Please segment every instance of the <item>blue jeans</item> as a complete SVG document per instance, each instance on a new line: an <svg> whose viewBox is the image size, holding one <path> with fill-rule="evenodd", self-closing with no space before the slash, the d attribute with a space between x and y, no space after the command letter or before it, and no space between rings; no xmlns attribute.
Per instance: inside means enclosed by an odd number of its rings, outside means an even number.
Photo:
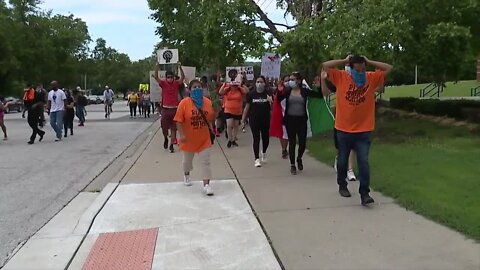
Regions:
<svg viewBox="0 0 480 270"><path fill-rule="evenodd" d="M77 105L76 108L76 114L78 118L82 124L85 122L85 112L84 114L85 107L80 105Z"/></svg>
<svg viewBox="0 0 480 270"><path fill-rule="evenodd" d="M340 188L346 188L348 184L346 180L347 175L349 155L352 149L356 152L359 172L360 186L359 190L360 194L366 194L370 192L369 183L370 185L370 176L368 156L371 143L372 132L350 133L338 131L337 135L338 139L338 146L337 175L337 182Z"/></svg>
<svg viewBox="0 0 480 270"><path fill-rule="evenodd" d="M64 115L64 111L59 111L55 112L51 112L50 115L50 122L51 126L54 130L58 139L61 139L62 137L63 123Z"/></svg>

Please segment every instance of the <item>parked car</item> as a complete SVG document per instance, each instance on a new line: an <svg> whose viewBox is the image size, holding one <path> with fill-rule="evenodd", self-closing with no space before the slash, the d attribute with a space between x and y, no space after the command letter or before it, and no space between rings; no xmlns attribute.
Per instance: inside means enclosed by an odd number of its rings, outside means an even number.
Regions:
<svg viewBox="0 0 480 270"><path fill-rule="evenodd" d="M9 97L5 98L5 104L10 101L10 105L7 107L6 108L6 113L18 112L22 112L24 107L23 103L24 102L19 99L12 97Z"/></svg>
<svg viewBox="0 0 480 270"><path fill-rule="evenodd" d="M102 99L104 98L97 95L90 95L86 98L88 99L88 103L91 104L99 104L103 103Z"/></svg>

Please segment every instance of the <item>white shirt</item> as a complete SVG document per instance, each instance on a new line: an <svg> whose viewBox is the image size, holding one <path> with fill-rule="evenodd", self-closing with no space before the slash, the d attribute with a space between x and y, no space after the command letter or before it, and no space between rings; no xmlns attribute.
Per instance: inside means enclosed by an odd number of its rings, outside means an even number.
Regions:
<svg viewBox="0 0 480 270"><path fill-rule="evenodd" d="M105 90L104 93L104 99L109 101L113 100L114 93L112 89L107 89L109 90Z"/></svg>
<svg viewBox="0 0 480 270"><path fill-rule="evenodd" d="M51 103L50 113L51 112L64 111L66 96L63 90L58 89L57 91L51 90L48 94L48 99Z"/></svg>

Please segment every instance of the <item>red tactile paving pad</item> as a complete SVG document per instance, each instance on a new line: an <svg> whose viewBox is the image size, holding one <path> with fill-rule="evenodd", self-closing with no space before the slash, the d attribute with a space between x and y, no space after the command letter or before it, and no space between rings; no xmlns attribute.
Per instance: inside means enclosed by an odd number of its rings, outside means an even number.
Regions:
<svg viewBox="0 0 480 270"><path fill-rule="evenodd" d="M151 270L158 231L158 227L153 229L149 229L133 231L100 234L93 247L82 269L87 270Z"/></svg>

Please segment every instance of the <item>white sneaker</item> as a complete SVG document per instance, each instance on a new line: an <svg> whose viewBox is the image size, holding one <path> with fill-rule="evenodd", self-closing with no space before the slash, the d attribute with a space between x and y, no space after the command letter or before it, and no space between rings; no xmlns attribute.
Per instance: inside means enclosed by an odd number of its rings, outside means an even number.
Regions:
<svg viewBox="0 0 480 270"><path fill-rule="evenodd" d="M263 153L261 157L261 162L263 163L267 163L268 162L267 155L266 153Z"/></svg>
<svg viewBox="0 0 480 270"><path fill-rule="evenodd" d="M334 168L334 169L337 174L337 163L338 157L335 157Z"/></svg>
<svg viewBox="0 0 480 270"><path fill-rule="evenodd" d="M254 166L258 168L262 166L260 159L256 159L254 165Z"/></svg>
<svg viewBox="0 0 480 270"><path fill-rule="evenodd" d="M347 180L350 181L356 181L356 177L354 171L352 170L348 170L347 175Z"/></svg>
<svg viewBox="0 0 480 270"><path fill-rule="evenodd" d="M208 184L204 186L204 191L205 195L210 196L214 195L214 194L213 190L209 184Z"/></svg>
<svg viewBox="0 0 480 270"><path fill-rule="evenodd" d="M188 175L184 175L184 185L187 186L192 186L192 182L191 181L189 173Z"/></svg>

